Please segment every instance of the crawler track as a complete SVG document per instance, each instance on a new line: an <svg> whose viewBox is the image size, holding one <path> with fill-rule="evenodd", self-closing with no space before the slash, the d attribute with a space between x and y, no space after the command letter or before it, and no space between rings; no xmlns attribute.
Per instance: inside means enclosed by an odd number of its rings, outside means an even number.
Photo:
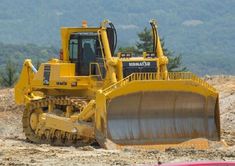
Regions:
<svg viewBox="0 0 235 166"><path fill-rule="evenodd" d="M27 139L31 142L41 144L50 144L58 146L80 146L86 144L88 144L92 142L90 139L86 138L82 138L77 134L62 131L48 128L46 129L43 128L34 121L35 126L32 125L31 118L33 116L37 116L36 120L37 119L39 118L40 114L44 113L48 113L48 108L49 104L55 105L54 106L54 110L49 113L62 117L66 117L66 111L65 111L67 106L71 106L73 109L73 111L71 115L74 114L78 113L87 105L88 101L87 99L77 98L62 97L59 97L55 98L48 98L36 101L34 101L26 105L25 109L23 113L22 123L23 125L23 130Z"/></svg>

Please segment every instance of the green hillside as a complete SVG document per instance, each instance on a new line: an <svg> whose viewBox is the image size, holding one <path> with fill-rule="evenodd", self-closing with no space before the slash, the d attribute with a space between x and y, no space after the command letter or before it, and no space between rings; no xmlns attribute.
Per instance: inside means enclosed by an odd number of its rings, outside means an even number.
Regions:
<svg viewBox="0 0 235 166"><path fill-rule="evenodd" d="M60 41L59 27L64 26L80 26L83 19L87 20L89 25L98 25L100 21L106 18L110 19L117 26L119 46L132 45L136 42L137 38L136 33L143 30L144 26L149 26L148 22L150 18L157 18L159 25L159 30L162 37L164 37L167 47L183 55L183 61L188 68L199 74L235 74L235 49L234 45L235 41L235 1L231 0L173 0L105 0L78 0L52 0L48 1L42 0L26 0L22 1L16 0L2 0L0 4L0 42L10 44L14 47L23 44L32 43L40 46L39 48L52 46L58 48ZM19 55L24 57L37 56L32 59L42 59L39 54L35 55ZM5 54L0 54L0 63L4 63Z"/></svg>

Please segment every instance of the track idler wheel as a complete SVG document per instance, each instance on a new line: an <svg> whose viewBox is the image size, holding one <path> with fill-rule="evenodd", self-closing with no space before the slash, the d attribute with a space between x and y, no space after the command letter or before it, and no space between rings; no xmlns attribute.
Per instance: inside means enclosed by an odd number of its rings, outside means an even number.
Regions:
<svg viewBox="0 0 235 166"><path fill-rule="evenodd" d="M36 131L39 117L43 112L43 110L41 109L30 109L27 107L26 107L23 113L22 124L23 122L23 130L28 141L36 143L46 143L40 136L36 134Z"/></svg>

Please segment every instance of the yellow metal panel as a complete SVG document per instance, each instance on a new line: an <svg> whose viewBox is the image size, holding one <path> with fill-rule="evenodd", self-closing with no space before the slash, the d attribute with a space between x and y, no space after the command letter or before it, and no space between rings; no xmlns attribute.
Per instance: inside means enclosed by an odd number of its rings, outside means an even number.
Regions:
<svg viewBox="0 0 235 166"><path fill-rule="evenodd" d="M217 97L218 94L215 93L203 87L199 84L189 80L166 80L168 81L163 80L153 81L155 80L152 80L148 81L135 81L131 82L123 88L113 89L114 90L106 95L111 98L118 96L125 95L130 93L134 93L140 91L182 91L196 93L200 94L204 96L212 96Z"/></svg>
<svg viewBox="0 0 235 166"><path fill-rule="evenodd" d="M59 67L60 65L60 77L65 76L75 76L75 64L73 63L66 63L62 65L58 64Z"/></svg>
<svg viewBox="0 0 235 166"><path fill-rule="evenodd" d="M106 132L105 127L107 122L106 121L106 98L103 93L100 92L102 91L98 91L96 97L96 106L95 119L95 123L96 129L100 131L101 132L106 135L105 130Z"/></svg>
<svg viewBox="0 0 235 166"><path fill-rule="evenodd" d="M173 73L169 73L169 75L168 80L163 80L162 77L158 77L157 73L134 73L107 88L102 91L106 94L108 94L114 90L121 87L126 85L132 82L138 82L149 83L155 84L157 85L156 89L159 90L163 89L164 91L164 87L167 86L173 90L174 89L176 90L190 91L190 90L200 86L206 90L214 94L218 94L214 88L204 81L193 74L189 72L171 72ZM188 90L186 85L190 85L190 89ZM176 85L172 84L174 83L178 83ZM151 89L151 86L147 88ZM205 92L202 93L205 94Z"/></svg>

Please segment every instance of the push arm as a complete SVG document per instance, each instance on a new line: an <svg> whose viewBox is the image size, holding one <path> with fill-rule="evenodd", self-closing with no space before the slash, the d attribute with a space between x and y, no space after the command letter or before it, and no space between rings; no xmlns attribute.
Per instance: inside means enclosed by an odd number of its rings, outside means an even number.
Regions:
<svg viewBox="0 0 235 166"><path fill-rule="evenodd" d="M168 69L167 71L168 58L164 55L163 50L161 44L160 38L158 34L157 27L157 25L156 20L152 20L154 19L150 20L150 24L152 28L153 38L153 50L157 56L158 58L158 72L163 79L167 79L168 77Z"/></svg>

